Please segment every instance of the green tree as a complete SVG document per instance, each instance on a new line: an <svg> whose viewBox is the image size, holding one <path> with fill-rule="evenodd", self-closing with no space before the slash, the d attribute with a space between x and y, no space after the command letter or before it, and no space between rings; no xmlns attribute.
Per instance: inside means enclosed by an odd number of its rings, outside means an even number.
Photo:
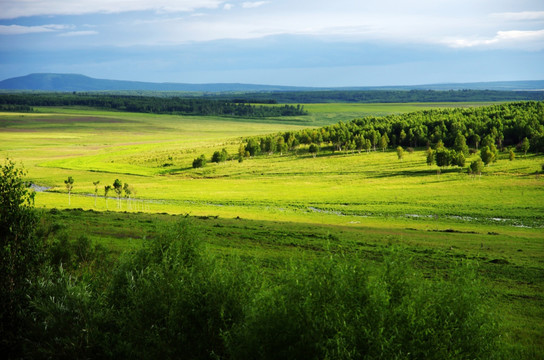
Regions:
<svg viewBox="0 0 544 360"><path fill-rule="evenodd" d="M435 159L436 165L442 168L450 166L452 162L451 152L446 148L442 146L442 147L436 149L435 154Z"/></svg>
<svg viewBox="0 0 544 360"><path fill-rule="evenodd" d="M509 160L512 161L515 159L515 151L514 153L513 149L509 149Z"/></svg>
<svg viewBox="0 0 544 360"><path fill-rule="evenodd" d="M7 158L4 165L0 167L0 335L0 345L2 349L2 354L8 358L18 358L17 354L23 341L22 324L21 316L27 308L31 284L30 280L38 273L37 269L43 259L42 242L36 235L38 217L33 208L33 201L34 193L30 192L23 178L26 174L24 170L15 167L15 163Z"/></svg>
<svg viewBox="0 0 544 360"><path fill-rule="evenodd" d="M482 159L478 158L474 161L473 161L469 167L469 173L473 175L474 176L479 175L480 177L484 167L484 163L483 163Z"/></svg>
<svg viewBox="0 0 544 360"><path fill-rule="evenodd" d="M106 208L108 209L108 193L112 190L112 186L110 185L108 185L104 187L104 196L106 204Z"/></svg>
<svg viewBox="0 0 544 360"><path fill-rule="evenodd" d="M100 183L100 181L94 181L93 184L95 187L95 208L97 205L97 200L98 186Z"/></svg>
<svg viewBox="0 0 544 360"><path fill-rule="evenodd" d="M520 146L520 150L523 151L525 156L530 148L530 143L526 136L522 141Z"/></svg>
<svg viewBox="0 0 544 360"><path fill-rule="evenodd" d="M115 180L113 184L113 188L116 194L117 194L118 204L118 208L121 208L120 198L123 190L123 186L122 182L118 179L115 179Z"/></svg>
<svg viewBox="0 0 544 360"><path fill-rule="evenodd" d="M319 150L319 147L315 144L311 143L309 147L309 153L315 158Z"/></svg>
<svg viewBox="0 0 544 360"><path fill-rule="evenodd" d="M69 196L69 207L71 204L71 192L73 188L74 180L70 175L67 179L68 180L64 180L65 185L67 189Z"/></svg>
<svg viewBox="0 0 544 360"><path fill-rule="evenodd" d="M133 189L132 188L128 183L124 183L123 187L124 195L127 200L127 208L130 208L130 199L132 192Z"/></svg>
<svg viewBox="0 0 544 360"><path fill-rule="evenodd" d="M384 152L389 143L389 139L386 133L384 133L381 137L379 141L379 146Z"/></svg>
<svg viewBox="0 0 544 360"><path fill-rule="evenodd" d="M461 153L465 156L468 155L468 147L466 143L466 139L465 136L460 133L458 133L455 139L453 148L459 153Z"/></svg>
<svg viewBox="0 0 544 360"><path fill-rule="evenodd" d="M434 152L432 148L428 148L426 152L426 161L427 165L431 166L434 162Z"/></svg>
<svg viewBox="0 0 544 360"><path fill-rule="evenodd" d="M370 152L372 145L370 139L366 138L364 142L364 148L367 153Z"/></svg>
<svg viewBox="0 0 544 360"><path fill-rule="evenodd" d="M207 162L206 158L204 154L201 154L199 157L194 159L192 165L193 168L200 168L205 166Z"/></svg>
<svg viewBox="0 0 544 360"><path fill-rule="evenodd" d="M402 161L404 156L404 149L399 145L396 149L397 154L398 158L398 159Z"/></svg>
<svg viewBox="0 0 544 360"><path fill-rule="evenodd" d="M488 147L490 146L483 146L480 151L480 157L483 162L485 165L489 165L491 163L496 161L496 154Z"/></svg>

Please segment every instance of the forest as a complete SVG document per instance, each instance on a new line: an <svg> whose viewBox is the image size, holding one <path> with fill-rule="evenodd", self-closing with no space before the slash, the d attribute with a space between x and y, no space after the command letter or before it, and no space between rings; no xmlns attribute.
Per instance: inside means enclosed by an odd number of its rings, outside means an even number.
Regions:
<svg viewBox="0 0 544 360"><path fill-rule="evenodd" d="M321 90L317 91L298 91L258 92L238 94L237 96L250 102L257 101L266 101L271 100L281 103L336 103L340 102L345 103L390 103L455 102L512 101L538 101L544 99L544 91L508 91L486 90L452 90L446 91L424 90L331 90L326 91ZM229 99L233 96L229 94L204 94L202 96L217 99Z"/></svg>
<svg viewBox="0 0 544 360"><path fill-rule="evenodd" d="M216 116L255 117L290 116L307 115L302 105L258 106L242 102L239 98L232 101L197 98L182 98L178 97L164 98L148 96L85 95L75 94L42 93L44 94L0 94L0 109L4 111L32 111L31 106L83 106L101 109L144 113L190 115ZM267 103L270 101L258 101Z"/></svg>
<svg viewBox="0 0 544 360"><path fill-rule="evenodd" d="M293 151L301 144L321 146L329 146L332 151L376 150L376 148L384 149L390 146L413 147L431 146L439 143L446 147L452 147L457 151L467 154L470 146L477 151L481 145L500 150L506 147L516 147L522 151L544 152L544 102L520 102L482 107L432 110L380 117L370 116L345 123L341 122L316 129L306 129L295 132L286 132L279 134L247 139L245 146L248 157L260 153L268 153Z"/></svg>

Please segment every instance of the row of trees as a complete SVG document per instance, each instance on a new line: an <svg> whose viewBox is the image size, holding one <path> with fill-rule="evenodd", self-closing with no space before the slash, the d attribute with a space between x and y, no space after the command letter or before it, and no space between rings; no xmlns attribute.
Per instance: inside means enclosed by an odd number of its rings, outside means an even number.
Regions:
<svg viewBox="0 0 544 360"><path fill-rule="evenodd" d="M340 103L403 103L426 102L472 102L495 101L538 101L544 99L544 91L504 91L482 90L454 90L444 91L422 90L330 90L326 91L294 91L256 92L243 94L243 98L248 102L253 101L276 101L280 103L329 103L333 102ZM214 94L206 96L218 99L230 99L230 94Z"/></svg>
<svg viewBox="0 0 544 360"><path fill-rule="evenodd" d="M300 144L308 145L315 144L320 147L328 146L333 151L367 151L379 149L384 150L390 146L416 147L442 143L446 146L467 153L469 146L477 150L482 146L494 146L500 150L507 146L518 146L521 151L544 152L544 102L522 102L474 108L428 110L419 112L381 117L367 117L346 123L342 122L316 129L307 129L295 132L289 132L247 139L244 145L248 156L253 156L259 153L266 154L279 153L296 150Z"/></svg>
<svg viewBox="0 0 544 360"><path fill-rule="evenodd" d="M146 96L85 95L72 94L0 94L0 107L7 109L24 109L29 110L31 106L84 106L133 112L164 114L201 115L210 116L265 117L288 116L298 116L307 114L302 105L261 105L257 106L247 103L243 103L226 100L219 100L200 98L183 98L179 97L165 98Z"/></svg>
<svg viewBox="0 0 544 360"><path fill-rule="evenodd" d="M108 194L113 191L117 196L117 207L121 209L121 197L123 196L127 201L127 207L131 208L131 196L136 193L135 189L127 183L122 183L119 179L115 179L112 185L104 185L104 197L106 204L106 208L108 208ZM68 192L69 198L69 205L71 205L71 193L73 189L74 185L74 180L70 175L64 182L66 188ZM96 207L100 181L98 180L93 182L94 188L95 207Z"/></svg>

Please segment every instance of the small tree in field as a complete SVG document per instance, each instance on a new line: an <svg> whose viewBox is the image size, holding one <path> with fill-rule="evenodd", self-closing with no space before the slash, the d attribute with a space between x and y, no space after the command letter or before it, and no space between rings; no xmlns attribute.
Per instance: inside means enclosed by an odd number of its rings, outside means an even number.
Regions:
<svg viewBox="0 0 544 360"><path fill-rule="evenodd" d="M104 196L106 204L106 208L108 209L108 193L112 190L112 186L110 185L108 185L104 187Z"/></svg>
<svg viewBox="0 0 544 360"><path fill-rule="evenodd" d="M432 148L428 148L426 152L426 161L427 165L431 166L434 162L434 152Z"/></svg>
<svg viewBox="0 0 544 360"><path fill-rule="evenodd" d="M113 188L117 195L118 203L118 208L121 208L120 199L123 188L122 182L118 179L115 179L114 183L113 184Z"/></svg>
<svg viewBox="0 0 544 360"><path fill-rule="evenodd" d="M128 183L124 183L123 188L124 193L127 200L127 208L130 208L130 200L132 192L132 188Z"/></svg>
<svg viewBox="0 0 544 360"><path fill-rule="evenodd" d="M69 196L69 207L71 204L71 192L73 188L74 180L70 175L67 179L68 180L64 180L65 185L67 189Z"/></svg>
<svg viewBox="0 0 544 360"><path fill-rule="evenodd" d="M205 155L203 154L201 155L193 161L192 166L194 168L200 168L205 166L207 161Z"/></svg>
<svg viewBox="0 0 544 360"><path fill-rule="evenodd" d="M396 149L398 159L402 161L404 156L404 148L403 150L402 146L398 146Z"/></svg>
<svg viewBox="0 0 544 360"><path fill-rule="evenodd" d="M319 147L315 144L311 143L309 147L309 153L313 156L311 157L315 158L319 150Z"/></svg>
<svg viewBox="0 0 544 360"><path fill-rule="evenodd" d="M95 187L95 207L97 206L96 202L97 202L98 184L99 186L100 182L101 181L94 181L93 184Z"/></svg>
<svg viewBox="0 0 544 360"><path fill-rule="evenodd" d="M530 143L527 137L525 137L522 141L521 145L520 146L521 152L523 150L525 157L530 147Z"/></svg>
<svg viewBox="0 0 544 360"><path fill-rule="evenodd" d="M483 161L479 158L476 159L476 160L471 163L468 170L470 174L472 174L473 177L477 175L478 175L481 177L482 170L483 172L484 165Z"/></svg>
<svg viewBox="0 0 544 360"><path fill-rule="evenodd" d="M509 149L509 160L512 161L515 159L515 151L514 153L513 149Z"/></svg>

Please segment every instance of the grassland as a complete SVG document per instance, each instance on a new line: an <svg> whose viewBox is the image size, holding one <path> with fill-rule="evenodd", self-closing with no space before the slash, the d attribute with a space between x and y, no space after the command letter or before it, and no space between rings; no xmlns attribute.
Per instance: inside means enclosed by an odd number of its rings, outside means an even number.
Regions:
<svg viewBox="0 0 544 360"><path fill-rule="evenodd" d="M407 247L421 267L428 272L447 268L447 264L466 259L478 262L492 302L503 316L506 340L510 347L527 358L543 357L544 312L542 305L544 285L544 177L540 174L544 156L530 154L509 162L507 154L501 154L498 161L486 168L482 176L474 178L459 169L446 169L437 176L437 168L426 166L423 148L407 154L401 162L394 151L363 153L320 153L315 159L302 148L297 154L261 156L240 162L234 161L192 169L192 160L202 153L211 158L213 151L225 148L234 155L242 137L318 126L355 117L410 111L449 104L312 104L304 107L311 112L308 117L284 119L239 119L119 113L82 109L43 108L36 114L0 114L0 155L23 163L32 182L49 190L36 195L36 207L50 209L80 208L84 210L55 212L51 216L76 234L84 234L116 251L139 247L144 236L152 237L157 222L171 221L174 217L157 213L192 215L212 248L217 252L252 257L271 267L292 257L315 256L333 243L351 251L361 251L374 261L391 244ZM133 186L136 192L131 200L103 199L103 188L117 178ZM63 181L69 176L76 179L70 206ZM93 181L100 181L98 197L94 197Z"/></svg>

